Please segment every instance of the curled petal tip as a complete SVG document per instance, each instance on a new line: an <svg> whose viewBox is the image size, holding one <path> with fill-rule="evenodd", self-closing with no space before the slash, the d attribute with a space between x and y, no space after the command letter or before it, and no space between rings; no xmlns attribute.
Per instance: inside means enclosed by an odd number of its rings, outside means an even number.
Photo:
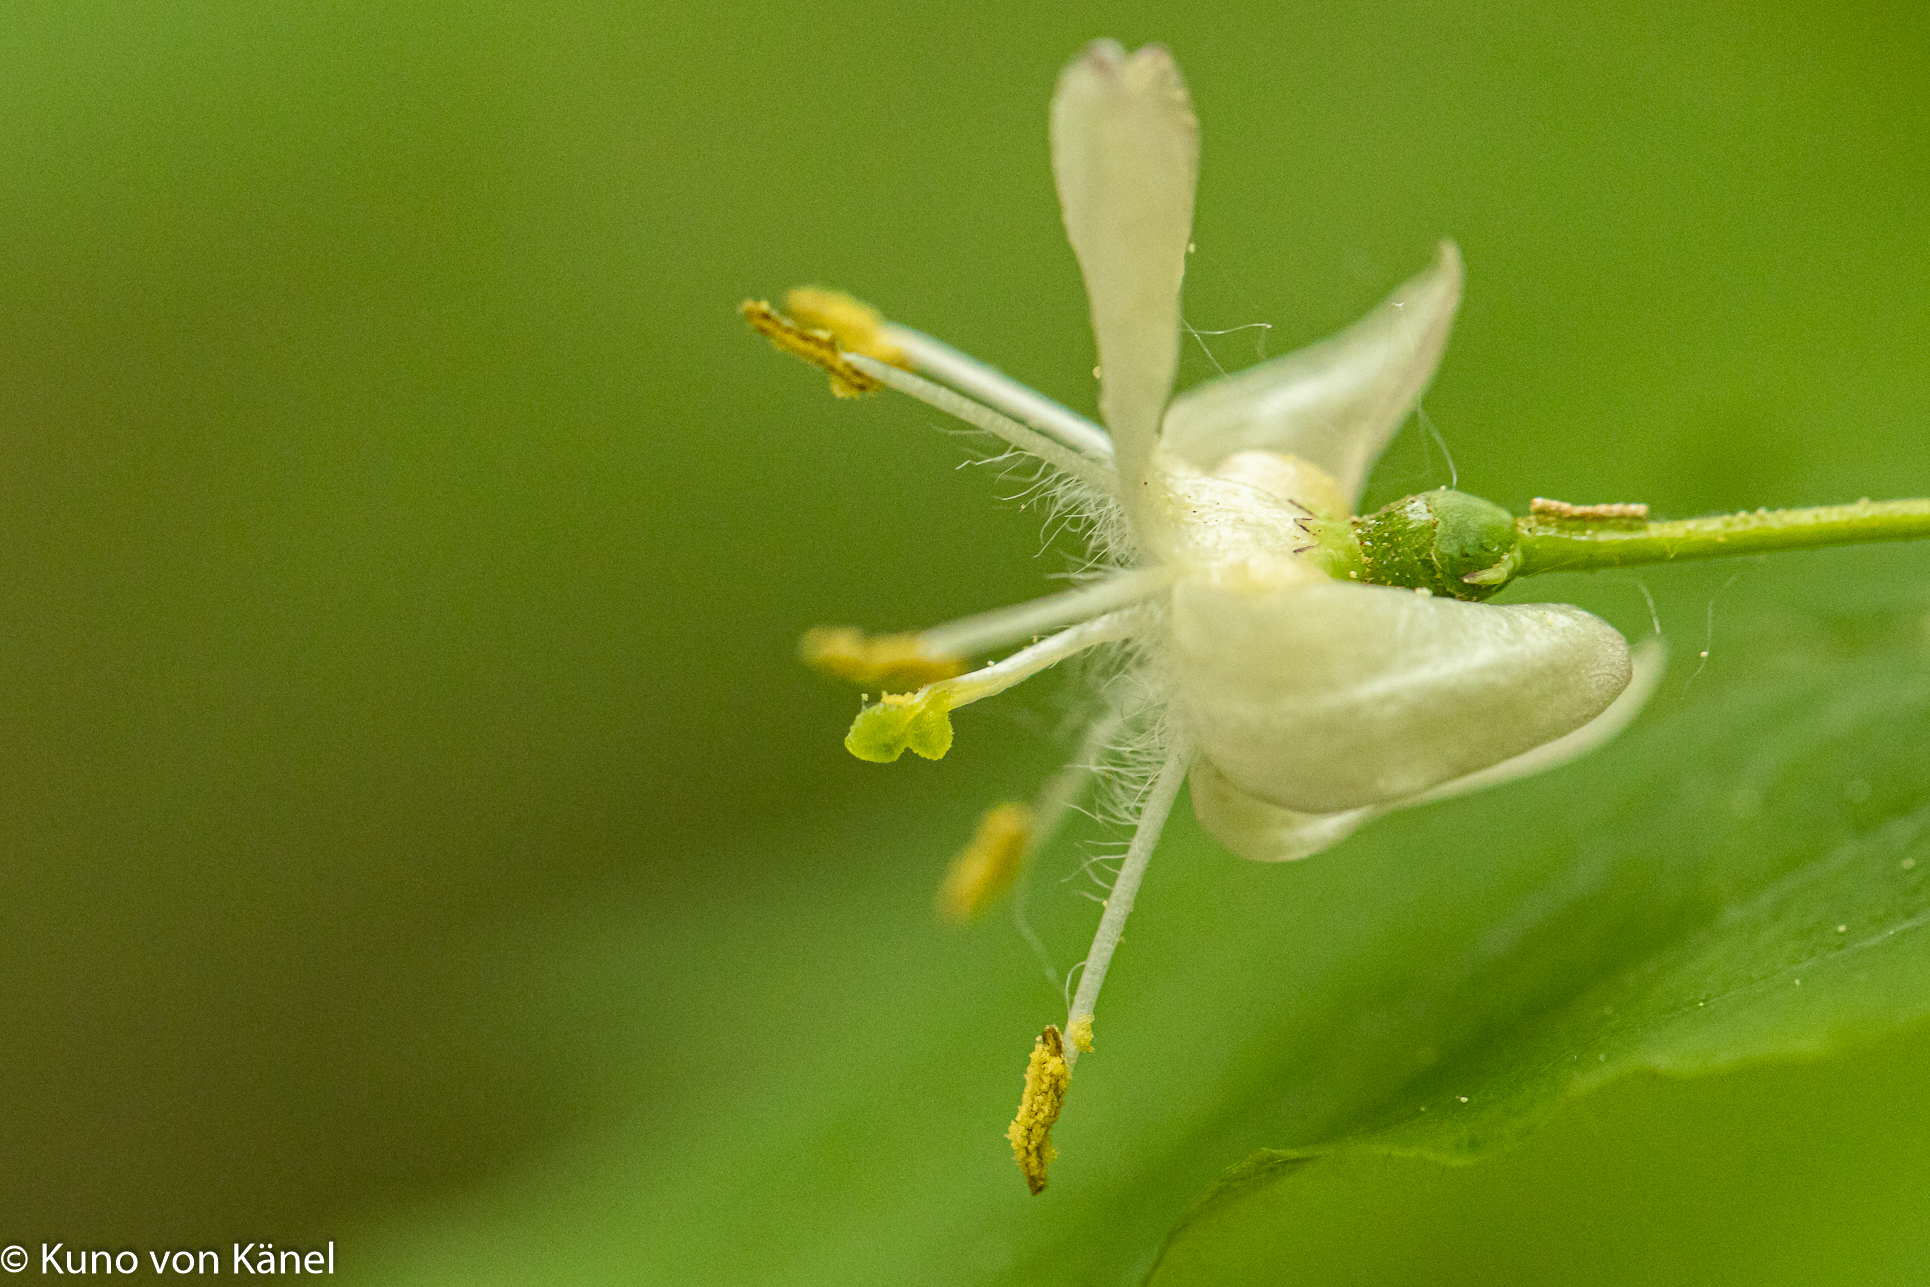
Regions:
<svg viewBox="0 0 1930 1287"><path fill-rule="evenodd" d="M1090 42L1067 68L1086 67L1102 75L1116 75L1131 67L1178 69L1170 50L1162 44L1150 43L1130 52L1118 41L1110 37L1101 37Z"/></svg>
<svg viewBox="0 0 1930 1287"><path fill-rule="evenodd" d="M1123 63L1128 56L1122 44L1112 37L1099 37L1088 43L1074 60L1072 65L1085 64L1099 71L1110 72Z"/></svg>

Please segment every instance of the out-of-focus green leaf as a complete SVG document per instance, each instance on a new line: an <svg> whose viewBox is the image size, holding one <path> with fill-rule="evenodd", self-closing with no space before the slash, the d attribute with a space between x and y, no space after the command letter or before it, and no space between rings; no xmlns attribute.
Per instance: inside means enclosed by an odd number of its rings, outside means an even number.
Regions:
<svg viewBox="0 0 1930 1287"><path fill-rule="evenodd" d="M1548 856L1547 878L1451 957L1439 960L1414 993L1375 1010L1422 1044L1402 1074L1366 1082L1341 1114L1351 1125L1312 1148L1260 1152L1227 1176L1193 1211L1168 1246L1176 1264L1196 1261L1200 1241L1277 1238L1254 1199L1257 1191L1294 1184L1305 1160L1343 1150L1464 1161L1516 1140L1567 1100L1638 1069L1696 1075L1775 1055L1813 1055L1916 1021L1930 1005L1930 668L1921 616L1899 620L1867 654L1829 664L1790 657L1715 700L1690 707L1634 739L1602 777L1599 801L1528 841ZM1298 1218L1287 1201L1265 1206L1278 1221ZM1176 1270L1154 1281L1206 1281Z"/></svg>
<svg viewBox="0 0 1930 1287"><path fill-rule="evenodd" d="M1292 1239L1298 1156L1341 1149L1464 1159L1521 1137L1566 1099L1642 1068L1703 1074L1778 1055L1818 1055L1901 1029L1930 1010L1923 925L1930 900L1930 663L1920 611L1774 628L1761 617L1720 637L1721 667L1699 676L1694 655L1666 683L1662 709L1615 746L1547 778L1380 823L1337 852L1285 868L1228 859L1181 819L1156 860L1099 1015L1097 1052L1080 1064L1056 1138L1061 1154L1045 1196L1028 1199L998 1131L1012 1110L1032 1030L1059 1009L1025 950L1003 926L952 938L925 924L925 893L944 851L921 834L903 835L904 878L845 877L841 842L822 836L791 841L768 890L678 920L675 957L622 929L592 954L600 979L633 973L683 1018L679 1105L518 1182L398 1250L391 1281L512 1282L611 1273L682 1282L1111 1283L1149 1271L1162 1234L1229 1163L1270 1145L1194 1209L1166 1253L1173 1282L1218 1281L1216 1265ZM1048 871L1040 928L1071 957L1091 919L1082 900L1053 897Z"/></svg>
<svg viewBox="0 0 1930 1287"><path fill-rule="evenodd" d="M1541 1284L1785 1285L1839 1283L1868 1287L1916 1287L1930 1269L1930 1242L1911 1215L1927 1197L1923 1141L1930 1136L1930 1104L1919 1091L1930 1039L1920 1028L1842 1059L1762 1065L1709 1078L1638 1075L1575 1104L1521 1144L1466 1166L1356 1151L1303 1162L1291 1182L1256 1186L1191 1223L1161 1262L1154 1284L1224 1283L1255 1287L1295 1284L1425 1283L1432 1287L1537 1287Z"/></svg>

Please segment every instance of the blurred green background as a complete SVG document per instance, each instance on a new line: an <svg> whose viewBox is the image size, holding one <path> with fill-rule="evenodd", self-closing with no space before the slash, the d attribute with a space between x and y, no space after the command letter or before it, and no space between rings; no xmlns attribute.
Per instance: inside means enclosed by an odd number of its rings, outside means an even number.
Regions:
<svg viewBox="0 0 1930 1287"><path fill-rule="evenodd" d="M5 902L0 904L0 1241L131 1247L337 1240L345 1273L365 1280L711 1282L993 1281L1026 1257L971 1230L1016 1226L1077 1282L1081 1236L1023 1200L999 1136L1030 1035L1055 1004L1027 949L1001 921L961 938L929 924L928 888L983 803L1023 792L1063 754L1064 694L1049 687L972 716L947 764L872 768L838 749L854 701L794 666L796 633L819 621L907 628L1039 593L1066 555L923 407L831 401L818 378L744 333L734 305L806 281L842 286L1088 410L1094 355L1046 164L1045 106L1059 65L1095 35L1171 45L1193 87L1205 140L1189 317L1185 383L1319 337L1357 316L1453 235L1470 265L1466 305L1427 409L1468 489L1518 508L1532 495L1649 502L1665 513L1930 493L1930 19L1921 5L1604 4L749 6L11 0L0 12L0 636ZM1687 1238L1664 1202L1618 1227L1522 1245L1539 1203L1587 1175L1635 1194L1682 1158L1781 1121L1835 1123L1826 1202L1866 1211L1930 1158L1885 1112L1930 1090L1921 1036L1807 1068L1615 1091L1595 1111L1651 1132L1562 1123L1518 1155L1419 1185L1431 1213L1338 1234L1334 1281L1482 1280L1468 1266L1510 1248L1524 1280L1607 1280ZM1748 648L1750 614L1919 592L1930 569L1923 550L1873 550L1646 577L1679 657ZM900 1081L1003 1187L910 1232L938 1159L867 1154L863 1080ZM1823 1267L1848 1236L1841 1218L1765 1216L1798 1146L1728 1174L1770 1236ZM841 1034L927 1028L959 1043L901 1073L840 1063ZM1242 1137L1141 1184L1134 1209L1174 1215L1217 1171L1269 1139ZM1440 448L1410 428L1377 474L1372 502L1449 480ZM1650 618L1634 577L1549 586L1639 634ZM1054 883L1038 896L1064 966L1091 906ZM1176 845L1217 889L1265 885L1182 827ZM1923 1184L1893 1220L1922 1225Z"/></svg>

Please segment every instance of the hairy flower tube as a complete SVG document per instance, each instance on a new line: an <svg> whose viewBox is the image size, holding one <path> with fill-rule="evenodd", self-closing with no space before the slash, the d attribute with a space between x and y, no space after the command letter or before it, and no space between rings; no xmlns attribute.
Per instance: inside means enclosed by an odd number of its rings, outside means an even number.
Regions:
<svg viewBox="0 0 1930 1287"><path fill-rule="evenodd" d="M964 917L998 894L1095 776L1114 790L1134 827L1062 1028L1041 1036L1010 1138L1032 1190L1044 1187L1050 1129L1081 1051L1090 1050L1095 1003L1155 844L1183 784L1203 828L1235 854L1264 862L1303 858L1333 846L1375 816L1541 771L1584 754L1613 736L1638 712L1662 669L1659 643L1634 650L1608 623L1571 605L1480 602L1526 571L1671 557L1692 547L1691 535L1654 535L1642 506L1573 506L1541 500L1525 521L1455 491L1428 492L1357 519L1368 473L1436 372L1462 292L1462 263L1453 243L1366 316L1334 337L1173 396L1197 169L1197 126L1187 91L1168 52L1099 41L1063 70L1050 110L1051 158L1066 229L1085 281L1098 356L1100 424L929 337L840 294L795 290L782 309L747 302L746 320L780 347L824 367L841 397L888 387L942 409L1037 461L1090 542L1091 564L1071 590L916 633L873 637L848 628L812 631L803 642L807 662L864 686L906 686L861 710L844 743L859 759L942 758L953 741L952 713L1073 657L1093 653L1094 724L1076 758L1029 807L989 822L948 879L940 906ZM1930 533L1930 505L1810 511L1842 541Z"/></svg>

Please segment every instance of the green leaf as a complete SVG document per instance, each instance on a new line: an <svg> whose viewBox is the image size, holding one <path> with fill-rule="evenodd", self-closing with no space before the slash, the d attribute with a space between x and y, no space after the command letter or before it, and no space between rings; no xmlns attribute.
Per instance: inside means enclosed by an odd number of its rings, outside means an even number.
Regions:
<svg viewBox="0 0 1930 1287"><path fill-rule="evenodd" d="M397 1243L387 1281L473 1283L604 1275L683 1282L1108 1283L1141 1279L1177 1222L1156 1282L1224 1281L1225 1266L1306 1234L1305 1214L1390 1199L1387 1167L1348 1170L1344 1158L1394 1154L1464 1161L1520 1139L1572 1098L1641 1069L1705 1074L1780 1055L1820 1055L1900 1029L1929 1010L1930 670L1920 612L1785 627L1732 617L1715 666L1680 665L1652 716L1607 751L1543 779L1384 821L1330 855L1281 867L1228 858L1181 818L1155 860L1054 1139L1060 1155L1045 1195L1028 1198L1003 1137L1035 1030L1063 1006L1008 925L951 936L927 920L928 892L970 811L939 803L882 847L864 832L804 835L774 846L768 886L632 924L570 930L583 958L574 975L542 959L548 989L641 1004L679 1043L652 1051L645 1116L461 1209L446 1230ZM1081 861L1075 848L1035 882L1036 923L1062 965L1077 958L1092 912L1053 880ZM1408 1170L1392 1193L1404 1206L1439 1187ZM1639 1144L1660 1110L1636 1106L1623 1134ZM1306 1176L1330 1204L1295 1197Z"/></svg>
<svg viewBox="0 0 1930 1287"><path fill-rule="evenodd" d="M1218 1254L1237 1256L1239 1244L1271 1243L1299 1217L1285 1193L1263 1204L1259 1195L1303 1183L1314 1158L1367 1153L1462 1163L1517 1141L1569 1100L1638 1071L1705 1075L1774 1056L1818 1056L1922 1018L1930 1001L1930 668L1921 616L1862 623L1841 636L1864 641L1863 655L1827 663L1786 653L1745 682L1631 737L1600 775L1612 788L1589 809L1530 840L1547 861L1546 877L1457 954L1435 961L1425 986L1379 1011L1388 1031L1425 1044L1395 1073L1342 1109L1346 1126L1302 1147L1261 1151L1233 1169L1198 1203L1168 1241L1167 1263L1197 1266L1205 1239L1219 1239ZM1198 1280L1179 1270L1154 1273L1158 1284Z"/></svg>

